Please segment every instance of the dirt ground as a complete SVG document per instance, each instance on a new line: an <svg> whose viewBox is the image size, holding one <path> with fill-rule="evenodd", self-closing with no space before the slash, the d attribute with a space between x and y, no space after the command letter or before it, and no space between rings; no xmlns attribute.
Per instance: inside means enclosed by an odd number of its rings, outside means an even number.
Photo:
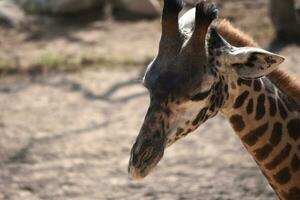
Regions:
<svg viewBox="0 0 300 200"><path fill-rule="evenodd" d="M74 73L56 72L31 76L20 74L0 77L0 200L109 200L182 200L186 199L207 200L272 200L277 198L261 174L255 163L245 150L226 121L220 116L210 120L196 131L170 147L157 167L147 178L138 182L130 180L127 173L127 167L130 149L138 132L148 105L148 94L139 82L142 67L156 52L160 33L159 20L129 22L131 21L93 21L79 28L77 24L59 25L50 20L49 23L37 24L30 30L22 32L14 29L0 29L0 54L1 62L13 63L12 68L30 68L41 57L53 52L69 60L84 55L77 64L88 66L98 65ZM267 47L273 36L270 22L267 16L267 1L261 0L218 1L222 16L226 16L235 24L254 36L262 46ZM300 76L300 48L294 44L280 49L280 53L286 56L286 61L283 67ZM140 67L128 67L136 64Z"/></svg>

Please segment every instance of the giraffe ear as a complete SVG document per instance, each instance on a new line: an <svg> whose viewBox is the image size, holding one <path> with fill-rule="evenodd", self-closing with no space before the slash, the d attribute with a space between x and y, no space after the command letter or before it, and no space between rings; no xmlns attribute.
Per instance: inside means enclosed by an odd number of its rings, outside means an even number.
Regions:
<svg viewBox="0 0 300 200"><path fill-rule="evenodd" d="M217 55L219 62L229 68L233 68L240 77L245 79L249 79L258 78L266 75L273 71L276 67L284 61L284 58L281 56L267 51L260 48L250 47L235 47L228 43L217 31L215 27L212 27L210 31L210 36L208 42L208 47L209 51L212 56Z"/></svg>
<svg viewBox="0 0 300 200"><path fill-rule="evenodd" d="M267 75L280 65L284 60L282 56L275 54L259 48L249 47L244 47L242 48L232 48L228 53L226 57L225 62L228 67L232 67L241 78L249 79L258 78Z"/></svg>

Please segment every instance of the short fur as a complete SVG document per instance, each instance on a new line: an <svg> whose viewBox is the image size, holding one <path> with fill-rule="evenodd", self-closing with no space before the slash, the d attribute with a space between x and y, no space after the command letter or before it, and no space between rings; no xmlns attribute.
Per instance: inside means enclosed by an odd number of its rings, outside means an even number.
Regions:
<svg viewBox="0 0 300 200"><path fill-rule="evenodd" d="M289 96L293 98L296 102L300 103L300 81L295 77L287 73L285 70L281 69L277 69L273 71L267 76L280 90L281 90ZM235 46L239 47L250 46L254 46L252 47L258 46L256 42L250 37L241 31L231 25L227 20L223 19L216 22L216 26L217 28L219 33L230 43Z"/></svg>

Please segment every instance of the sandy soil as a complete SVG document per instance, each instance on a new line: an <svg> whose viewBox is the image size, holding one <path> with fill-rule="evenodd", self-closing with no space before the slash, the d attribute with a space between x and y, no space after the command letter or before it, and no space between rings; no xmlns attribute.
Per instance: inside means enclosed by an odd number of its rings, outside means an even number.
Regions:
<svg viewBox="0 0 300 200"><path fill-rule="evenodd" d="M272 190L267 184L253 160L246 152L226 121L220 116L209 121L196 132L181 140L167 150L164 157L154 172L142 181L136 182L129 179L127 173L127 165L131 146L138 132L148 105L148 94L139 83L141 68L125 68L117 64L129 65L135 63L141 66L155 54L160 33L159 20L131 22L111 21L92 21L79 28L77 23L67 25L63 22L58 23L51 21L39 24L26 31L7 29L0 29L0 62L11 60L15 67L28 67L39 56L49 52L63 55L68 59L84 55L84 60L95 64L94 60L106 58L104 64L97 68L89 68L76 73L61 73L32 76L17 75L0 77L0 200L85 200L113 200L117 199L138 200L182 200L186 199L209 200L254 200L269 200L277 199ZM228 17L235 24L248 32L256 38L262 46L267 46L272 39L272 30L267 15L267 1L261 0L218 0L222 16ZM279 50L287 59L283 66L300 76L300 48L293 45ZM114 68L106 63L113 63Z"/></svg>

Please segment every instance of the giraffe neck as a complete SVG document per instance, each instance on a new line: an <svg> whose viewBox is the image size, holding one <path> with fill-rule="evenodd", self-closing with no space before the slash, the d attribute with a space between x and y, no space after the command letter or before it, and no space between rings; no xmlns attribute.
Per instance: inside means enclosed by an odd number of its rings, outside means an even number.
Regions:
<svg viewBox="0 0 300 200"><path fill-rule="evenodd" d="M229 96L221 111L230 122L233 128L250 154L251 154L270 184L281 199L286 199L293 200L300 199L300 105L286 95L268 79L264 77L256 80L243 80L233 77L229 77L227 81L229 81Z"/></svg>

